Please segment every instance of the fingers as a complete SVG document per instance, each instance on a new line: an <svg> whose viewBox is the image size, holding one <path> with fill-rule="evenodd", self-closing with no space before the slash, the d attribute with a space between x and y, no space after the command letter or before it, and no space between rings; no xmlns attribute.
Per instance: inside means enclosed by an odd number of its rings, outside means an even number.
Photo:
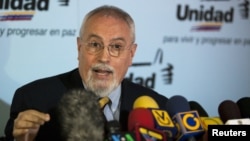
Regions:
<svg viewBox="0 0 250 141"><path fill-rule="evenodd" d="M32 130L32 134L35 135L36 135L38 131L40 126L44 124L46 122L50 120L50 118L49 114L44 113L34 110L25 110L27 111L20 112L14 122L13 136L16 138L25 137L25 134L27 134L31 132Z"/></svg>

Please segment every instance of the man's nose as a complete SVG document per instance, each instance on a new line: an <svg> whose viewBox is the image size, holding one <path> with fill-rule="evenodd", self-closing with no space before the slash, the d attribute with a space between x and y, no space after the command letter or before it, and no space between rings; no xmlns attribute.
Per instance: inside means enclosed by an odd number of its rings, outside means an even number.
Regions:
<svg viewBox="0 0 250 141"><path fill-rule="evenodd" d="M106 46L97 54L99 59L103 62L105 62L109 61L109 60L111 56L109 52L109 50L107 46Z"/></svg>

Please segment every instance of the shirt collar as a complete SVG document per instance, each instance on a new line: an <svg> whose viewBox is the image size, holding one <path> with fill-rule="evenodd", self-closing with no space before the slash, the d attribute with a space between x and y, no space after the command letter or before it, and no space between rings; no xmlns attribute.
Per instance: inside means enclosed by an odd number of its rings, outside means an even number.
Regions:
<svg viewBox="0 0 250 141"><path fill-rule="evenodd" d="M117 109L120 101L121 91L121 85L120 85L113 91L112 91L108 97L109 97L112 103L111 106L112 111L115 112Z"/></svg>

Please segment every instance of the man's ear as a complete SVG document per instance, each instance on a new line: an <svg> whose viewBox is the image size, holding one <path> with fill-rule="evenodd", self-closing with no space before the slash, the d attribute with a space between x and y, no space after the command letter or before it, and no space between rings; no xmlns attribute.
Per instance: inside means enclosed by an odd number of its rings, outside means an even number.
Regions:
<svg viewBox="0 0 250 141"><path fill-rule="evenodd" d="M133 45L132 43L131 52L131 57L133 58L135 55L137 47L137 44L135 42Z"/></svg>
<svg viewBox="0 0 250 141"><path fill-rule="evenodd" d="M81 43L81 38L79 37L77 37L77 47L78 53L80 51Z"/></svg>

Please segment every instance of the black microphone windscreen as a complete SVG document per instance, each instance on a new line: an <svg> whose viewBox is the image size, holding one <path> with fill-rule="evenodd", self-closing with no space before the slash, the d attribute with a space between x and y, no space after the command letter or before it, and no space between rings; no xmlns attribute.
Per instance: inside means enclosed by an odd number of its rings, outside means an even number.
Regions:
<svg viewBox="0 0 250 141"><path fill-rule="evenodd" d="M240 119L241 117L240 111L238 106L234 101L230 100L224 100L224 101L220 103L218 109L219 115L223 123L226 123L228 120L233 119Z"/></svg>
<svg viewBox="0 0 250 141"><path fill-rule="evenodd" d="M239 107L242 118L250 118L250 97L244 97L240 99L237 101L237 103L238 107Z"/></svg>
<svg viewBox="0 0 250 141"><path fill-rule="evenodd" d="M199 114L200 117L209 117L208 113L207 113L203 107L197 102L195 101L189 101L189 103L191 110L196 110Z"/></svg>
<svg viewBox="0 0 250 141"><path fill-rule="evenodd" d="M190 111L190 106L186 98L182 96L178 95L176 95L171 97L170 97L166 104L166 109L170 116L172 117L177 113L183 112Z"/></svg>
<svg viewBox="0 0 250 141"><path fill-rule="evenodd" d="M61 127L61 135L63 140L67 141L86 140L90 140L103 141L104 135L104 124L105 122L100 107L99 108L98 98L95 94L88 92L82 89L74 89L68 91L63 95L58 104L58 116L59 124Z"/></svg>

